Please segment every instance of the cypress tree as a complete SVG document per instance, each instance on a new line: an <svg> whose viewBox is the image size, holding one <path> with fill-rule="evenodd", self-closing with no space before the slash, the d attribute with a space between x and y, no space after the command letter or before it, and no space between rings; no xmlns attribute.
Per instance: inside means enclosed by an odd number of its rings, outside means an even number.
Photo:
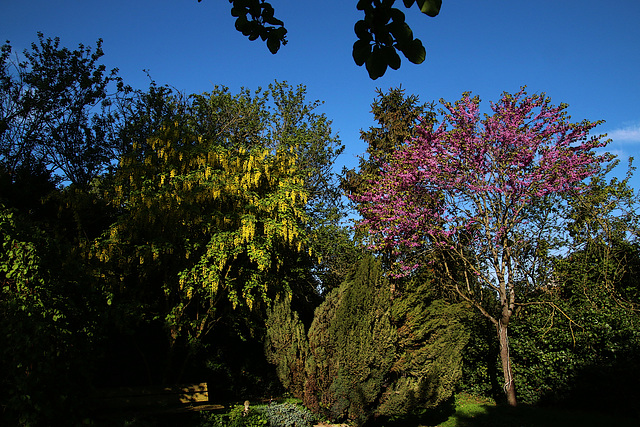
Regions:
<svg viewBox="0 0 640 427"><path fill-rule="evenodd" d="M430 274L421 276L403 284L400 296L393 299L392 310L392 319L397 330L396 359L389 375L392 379L378 408L377 415L388 416L416 413L424 409L434 408L451 398L462 376L462 358L463 350L469 340L469 333L466 324L470 312L464 303L457 303L437 298L433 283L435 278Z"/></svg>
<svg viewBox="0 0 640 427"><path fill-rule="evenodd" d="M450 398L461 376L462 351L469 338L464 326L465 314L471 312L459 303L452 303L437 298L432 279L424 276L403 284L394 293L390 282L384 277L380 261L372 256L365 256L340 286L330 292L323 303L316 309L313 321L305 338L303 333L304 327L286 299L278 302L269 313L267 331L267 354L271 363L275 363L282 383L297 397L302 397L307 407L331 420L347 420L360 425L375 417L385 417L416 413L433 408Z"/></svg>
<svg viewBox="0 0 640 427"><path fill-rule="evenodd" d="M268 311L265 344L265 352L268 362L276 365L276 372L283 386L296 397L303 398L305 374L304 369L305 362L308 358L309 349L305 329L296 312L291 309L291 300L285 297L275 301Z"/></svg>
<svg viewBox="0 0 640 427"><path fill-rule="evenodd" d="M385 381L394 361L397 333L391 322L391 296L389 284L382 274L380 263L369 255L363 259L338 289L330 293L323 305L318 308L309 332L309 343L311 358L308 368L308 388L305 392L305 403L320 410L333 419L347 419L362 423L374 413L385 388Z"/></svg>

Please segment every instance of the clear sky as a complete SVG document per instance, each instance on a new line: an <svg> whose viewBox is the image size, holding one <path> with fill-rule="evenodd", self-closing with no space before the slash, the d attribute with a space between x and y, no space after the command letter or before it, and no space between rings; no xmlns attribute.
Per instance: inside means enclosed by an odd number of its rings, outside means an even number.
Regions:
<svg viewBox="0 0 640 427"><path fill-rule="evenodd" d="M104 40L104 62L109 68L117 67L127 83L139 89L147 88L146 68L159 84L168 84L187 93L207 92L215 85L229 86L235 93L240 87L256 89L277 80L306 85L310 100L318 99L325 102L321 109L333 122L333 128L348 148L339 163L353 166L366 147L359 137L359 131L373 124L370 108L377 87L384 90L402 85L407 93L419 95L422 102L444 99L455 102L464 91L472 91L486 102L497 99L503 91L514 92L526 84L529 92L545 92L555 103L566 102L573 120L607 120L598 129L614 138L609 150L625 159L640 149L640 0L540 0L535 2L522 0L444 0L440 15L434 18L420 14L416 8L408 10L397 0L397 7L404 11L416 37L422 40L427 50L427 60L417 66L404 60L399 71L388 70L384 77L371 82L365 69L354 64L351 55L351 46L356 39L352 26L363 14L355 8L357 0L270 0L278 17L286 23L289 43L273 56L261 41L251 42L235 30L227 0L75 0L0 0L0 41L9 40L15 51L21 51L37 40L36 33L41 30L47 37L60 37L62 46L76 48L79 43L94 46L98 37ZM638 190L640 181L636 176L634 187Z"/></svg>

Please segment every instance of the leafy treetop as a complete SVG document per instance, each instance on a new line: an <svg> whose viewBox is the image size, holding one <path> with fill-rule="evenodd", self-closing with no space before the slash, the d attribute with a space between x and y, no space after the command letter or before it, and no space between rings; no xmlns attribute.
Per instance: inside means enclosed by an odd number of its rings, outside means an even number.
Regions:
<svg viewBox="0 0 640 427"><path fill-rule="evenodd" d="M610 154L597 155L593 151L607 145L601 135L588 137L588 133L600 122L570 123L565 104L553 106L545 95L528 96L524 89L515 94L504 94L498 103L491 105L493 113L480 118L480 99L467 93L454 104L442 101L444 109L440 125L424 123L419 137L407 142L385 165L380 178L362 195L352 197L361 204L364 219L360 224L377 237L376 248L390 250L397 257L400 276L406 274L419 266L412 259L416 253L431 253L445 264L450 273L453 259L468 273L466 290L451 276L451 281L460 295L484 314L496 327L500 344L507 397L510 404L517 404L508 350L507 328L515 307L518 286L531 280L526 269L532 241L551 241L558 230L546 221L538 223L534 206L541 200L552 206L559 203L555 195L583 190L583 180L598 173L602 164L612 159ZM469 282L474 280L491 289L499 298L499 311L486 309L480 295L473 293Z"/></svg>
<svg viewBox="0 0 640 427"><path fill-rule="evenodd" d="M595 155L592 150L606 146L601 136L587 137L589 131L600 123L587 121L577 124L569 124L565 104L556 107L543 95L526 96L524 89L514 95L505 93L497 104L492 104L493 116L486 115L481 121L479 110L480 99L465 93L462 99L453 104L442 101L446 114L438 127L432 124L421 128L421 135L400 148L385 165L381 179L365 195L353 197L365 203L364 212L368 219L361 224L382 238L377 246L394 246L397 253L431 244L444 247L451 247L451 241L462 232L472 233L474 244L484 244L483 249L507 249L511 244L512 233L525 219L526 208L534 199L557 193L579 190L581 181L598 173L600 164L611 159L609 155Z"/></svg>
<svg viewBox="0 0 640 427"><path fill-rule="evenodd" d="M353 169L344 169L341 187L349 194L361 194L365 192L369 181L374 180L380 175L383 165L404 142L414 137L418 136L417 125L426 120L432 120L434 113L432 104L421 104L417 95L406 95L402 87L388 89L386 93L379 89L377 91L377 97L371 105L371 111L377 124L366 130L361 130L361 139L367 143L366 156L359 157L359 168L357 172Z"/></svg>
<svg viewBox="0 0 640 427"><path fill-rule="evenodd" d="M102 40L98 40L94 49L81 43L75 51L60 46L60 39L45 38L42 33L38 33L38 43L32 43L31 49L23 52L24 60L16 61L11 57L12 49L8 42L2 46L0 57L0 165L11 174L15 174L17 170L42 164L59 176L62 181L85 187L97 176L109 168L112 162L119 154L119 147L113 135L117 117L110 108L115 98L128 91L117 74L117 68L109 71L99 61L103 55Z"/></svg>

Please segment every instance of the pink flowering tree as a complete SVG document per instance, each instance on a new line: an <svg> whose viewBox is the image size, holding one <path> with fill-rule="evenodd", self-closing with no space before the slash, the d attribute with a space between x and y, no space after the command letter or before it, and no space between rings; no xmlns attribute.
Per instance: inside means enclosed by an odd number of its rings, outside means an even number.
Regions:
<svg viewBox="0 0 640 427"><path fill-rule="evenodd" d="M583 191L586 187L585 180L600 171L602 164L612 159L608 154L599 155L594 151L607 145L601 136L587 135L599 122L570 123L565 105L554 106L544 94L528 96L524 89L515 94L504 94L497 104L491 104L492 114L480 115L480 99L467 93L454 104L441 101L444 106L439 124L424 125L419 136L400 147L386 164L381 176L365 194L354 197L362 206L363 221L358 225L371 233L374 248L392 253L396 257L396 275L411 274L430 251L432 260L438 259L456 291L495 325L500 345L500 353L505 382L504 387L509 404L516 405L515 387L510 363L507 329L518 300L518 288L537 285L530 275L532 242L550 242L558 231L557 223L548 215L554 209L546 209L543 216L534 206L559 204L563 193ZM484 296L495 295L497 309L490 309L470 282L485 290ZM463 273L455 277L451 271L457 267Z"/></svg>

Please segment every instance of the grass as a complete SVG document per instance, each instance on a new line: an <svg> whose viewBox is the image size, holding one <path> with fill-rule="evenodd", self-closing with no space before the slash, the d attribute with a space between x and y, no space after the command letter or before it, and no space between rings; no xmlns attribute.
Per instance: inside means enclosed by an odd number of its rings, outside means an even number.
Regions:
<svg viewBox="0 0 640 427"><path fill-rule="evenodd" d="M523 405L516 407L497 405L492 401L475 397L467 394L458 394L456 400L455 413L444 422L437 425L439 427L561 427L574 426L587 427L615 426L620 427L640 425L640 420L635 419L582 411L575 411L553 408L546 408Z"/></svg>

